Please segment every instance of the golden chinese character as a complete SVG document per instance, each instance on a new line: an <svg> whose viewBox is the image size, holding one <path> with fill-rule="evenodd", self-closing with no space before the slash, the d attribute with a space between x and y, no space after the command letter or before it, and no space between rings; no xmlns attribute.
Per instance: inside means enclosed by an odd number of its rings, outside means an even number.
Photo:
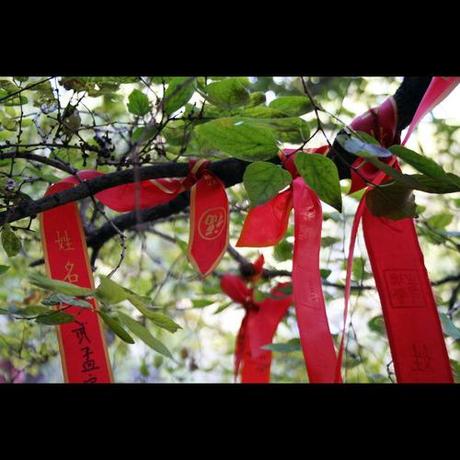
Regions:
<svg viewBox="0 0 460 460"><path fill-rule="evenodd" d="M220 227L223 225L224 221L224 217L220 214L208 214L205 219L206 230L205 231L205 236L210 237L220 233Z"/></svg>
<svg viewBox="0 0 460 460"><path fill-rule="evenodd" d="M62 236L60 231L57 231L57 239L54 241L58 244L59 250L73 250L74 248L72 245L72 241L68 235L67 231L64 231Z"/></svg>
<svg viewBox="0 0 460 460"><path fill-rule="evenodd" d="M74 273L72 273L74 266L74 264L70 262L67 262L65 266L66 272L66 276L64 277L64 281L71 283L75 283L77 282L79 278L78 274Z"/></svg>

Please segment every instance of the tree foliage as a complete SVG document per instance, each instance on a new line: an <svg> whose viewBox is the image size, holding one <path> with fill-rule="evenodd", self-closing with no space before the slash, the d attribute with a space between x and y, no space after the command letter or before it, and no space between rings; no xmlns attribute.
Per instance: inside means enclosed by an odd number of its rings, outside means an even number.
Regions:
<svg viewBox="0 0 460 460"><path fill-rule="evenodd" d="M249 249L238 252L233 248L249 208L265 202L290 184L292 178L276 161L279 149L315 147L330 143L354 116L381 102L398 88L400 78L290 77L1 77L0 83L0 217L3 254L0 260L0 381L61 381L57 339L52 331L57 325L74 320L70 314L52 309L61 303L88 309L87 296L95 296L99 302L116 381L231 381L235 335L244 312L220 291L218 274L241 271L260 251ZM224 169L231 212L229 251L212 275L201 281L185 255L188 237L188 205L180 200L153 211L123 215L104 208L88 194L79 203L97 286L93 292L45 278L37 215L30 211L50 184L83 168L109 173L161 165L177 170L190 158L216 160L237 159L240 170ZM431 133L431 145L424 151L424 136L419 135L409 148L394 146L388 150L402 162L402 173L391 170L393 184L369 192L368 203L374 212L392 218L415 216L454 368L460 365L458 295L460 291L459 220L458 176L459 122L432 118L418 130ZM323 155L298 156L296 163L299 173L317 193L324 206L324 224L321 253L321 270L331 329L338 344L340 337L345 271L345 245L360 192L348 196L349 179L341 179L335 163ZM363 245L354 262L354 299L346 340L345 377L348 382L392 382L392 365L378 298ZM272 381L301 382L307 380L292 307L279 329L275 342L265 347L273 351ZM290 225L286 238L274 247L261 249L268 263L263 277L256 284L256 296L266 296L276 281L290 281L293 235ZM375 157L375 140L358 132L338 139L346 149L385 170L386 165ZM14 210L25 211L16 220Z"/></svg>

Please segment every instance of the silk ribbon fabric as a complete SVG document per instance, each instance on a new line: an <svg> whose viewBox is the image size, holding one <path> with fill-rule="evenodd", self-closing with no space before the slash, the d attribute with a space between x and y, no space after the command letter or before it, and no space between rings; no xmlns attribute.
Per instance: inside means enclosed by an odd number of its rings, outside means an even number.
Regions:
<svg viewBox="0 0 460 460"><path fill-rule="evenodd" d="M281 155L282 162L294 177L293 183L288 190L282 192L265 204L252 208L247 215L237 246L258 247L275 245L283 238L287 229L291 209L294 208L294 247L292 281L293 285L293 295L301 343L310 383L334 383L337 359L333 341L329 328L321 281L319 266L322 220L322 210L320 202L314 191L309 188L297 173L293 162L295 154L327 153L327 147L298 152L294 150L284 150Z"/></svg>
<svg viewBox="0 0 460 460"><path fill-rule="evenodd" d="M76 320L58 326L58 334L63 372L65 382L72 383L109 383L113 380L103 332L98 314L94 311L97 307L95 298L88 299L93 309L83 308L62 304L60 308L73 315ZM47 272L50 278L74 284L86 288L95 289L92 274L88 260L86 241L80 218L78 207L75 201L44 212L40 214L40 228ZM49 187L46 196L74 187L69 181L64 180Z"/></svg>
<svg viewBox="0 0 460 460"><path fill-rule="evenodd" d="M265 345L271 344L277 328L292 303L292 296L284 291L289 287L289 283L278 283L270 292L270 296L259 302L255 302L253 298L253 288L248 287L246 281L239 276L230 274L222 275L220 282L221 288L233 301L242 305L245 310L245 315L242 321L237 337L235 350L234 374L236 379L241 369L241 383L268 383L270 379L270 372L272 356L272 352L261 348ZM263 255L253 264L256 274L253 280L262 272Z"/></svg>
<svg viewBox="0 0 460 460"><path fill-rule="evenodd" d="M436 304L415 229L414 219L410 218L394 220L374 216L366 206L366 190L357 209L352 228L348 258L345 294L344 327L345 329L351 285L351 274L353 259L353 253L360 221L363 220L363 231L372 269L381 301L386 328L398 383L453 383L453 378ZM404 141L405 143L418 122L426 112L430 110L448 94L458 82L458 79L444 79L435 76L421 102ZM395 133L397 116L395 104L389 104L387 99L379 108L369 111L375 114L379 128L375 137L385 147L399 143L399 136ZM352 192L364 187L366 181L376 187L387 179L384 173L367 163L363 173L365 181L352 173ZM369 126L364 123L366 117L359 117L350 124L353 129L370 133ZM342 334L336 377L337 382L340 378L340 367L343 355L343 344L344 334ZM352 167L359 168L363 163L364 159L357 159ZM397 160L393 157L390 164L399 169Z"/></svg>

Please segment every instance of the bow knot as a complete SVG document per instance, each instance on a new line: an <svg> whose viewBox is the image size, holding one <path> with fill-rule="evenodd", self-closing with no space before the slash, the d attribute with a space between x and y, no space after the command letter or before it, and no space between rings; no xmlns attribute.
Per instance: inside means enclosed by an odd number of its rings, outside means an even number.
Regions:
<svg viewBox="0 0 460 460"><path fill-rule="evenodd" d="M197 160L192 158L189 162L189 172L186 178L183 180L182 185L185 190L189 190L194 185L201 179L206 176L207 171L208 173L208 168L211 162L209 160L201 159Z"/></svg>

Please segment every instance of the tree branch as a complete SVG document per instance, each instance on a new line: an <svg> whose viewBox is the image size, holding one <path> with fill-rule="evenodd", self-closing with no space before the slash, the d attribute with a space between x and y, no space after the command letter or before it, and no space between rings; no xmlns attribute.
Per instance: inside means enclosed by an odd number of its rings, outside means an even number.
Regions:
<svg viewBox="0 0 460 460"><path fill-rule="evenodd" d="M137 168L137 173L134 168L107 174L82 183L68 190L50 195L35 201L25 201L7 211L0 213L0 225L13 222L23 218L35 216L39 213L56 207L94 195L99 192L116 186L143 180L173 177L186 177L189 171L188 163L176 163L172 162ZM210 165L210 170L218 176L224 183L228 187L241 182L243 174L248 162L235 159L229 159L216 162Z"/></svg>

